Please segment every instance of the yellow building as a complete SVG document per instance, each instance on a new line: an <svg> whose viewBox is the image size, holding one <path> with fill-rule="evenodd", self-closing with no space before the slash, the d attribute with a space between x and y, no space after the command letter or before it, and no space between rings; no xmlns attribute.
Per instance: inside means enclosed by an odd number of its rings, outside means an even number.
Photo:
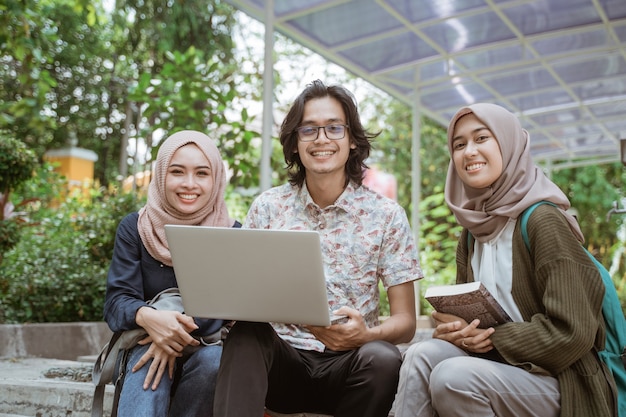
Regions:
<svg viewBox="0 0 626 417"><path fill-rule="evenodd" d="M97 154L90 150L72 145L66 148L56 149L48 151L44 154L44 159L58 166L54 169L62 175L67 178L70 191L78 189L86 193L93 184L94 180L94 164L98 159Z"/></svg>

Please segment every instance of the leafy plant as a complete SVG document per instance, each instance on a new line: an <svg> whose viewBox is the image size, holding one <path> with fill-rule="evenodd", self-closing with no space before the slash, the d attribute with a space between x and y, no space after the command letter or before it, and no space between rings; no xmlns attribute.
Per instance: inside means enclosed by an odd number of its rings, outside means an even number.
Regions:
<svg viewBox="0 0 626 417"><path fill-rule="evenodd" d="M0 267L0 322L14 323L37 322L100 321L102 316L108 266L112 254L116 229L121 218L130 212L138 209L143 202L132 194L120 194L93 189L91 199L85 199L82 195L72 196L60 202L58 207L44 205L29 213L31 217L30 227L23 229L22 238L13 249L6 253L5 261Z"/></svg>
<svg viewBox="0 0 626 417"><path fill-rule="evenodd" d="M420 300L422 315L431 312L433 307L422 297L426 287L431 285L454 284L456 276L456 246L462 227L456 223L455 219L445 202L442 186L434 188L434 193L420 201L420 213L428 213L423 216L424 220L421 226L421 241L420 260L424 275L424 279L420 283Z"/></svg>
<svg viewBox="0 0 626 417"><path fill-rule="evenodd" d="M47 216L37 225L26 229L22 238L15 248L6 254L5 261L0 268L0 282L2 310L4 314L3 321L11 323L100 320L106 277L106 268L93 262L87 250L88 236L76 226L71 214L62 206L57 213L49 211Z"/></svg>
<svg viewBox="0 0 626 417"><path fill-rule="evenodd" d="M0 136L0 263L2 262L3 254L17 243L19 239L19 219L14 210L14 206L10 200L10 193L22 183L31 178L38 163L37 159L33 152L22 142L16 139L8 138Z"/></svg>
<svg viewBox="0 0 626 417"><path fill-rule="evenodd" d="M76 229L81 231L84 235L86 251L94 263L107 267L113 255L114 239L118 224L124 216L139 209L145 202L145 197L139 197L132 193L126 193L108 192L103 194L100 190L94 190L91 203L87 205L81 204L78 200L74 199L67 202L66 209L73 213Z"/></svg>

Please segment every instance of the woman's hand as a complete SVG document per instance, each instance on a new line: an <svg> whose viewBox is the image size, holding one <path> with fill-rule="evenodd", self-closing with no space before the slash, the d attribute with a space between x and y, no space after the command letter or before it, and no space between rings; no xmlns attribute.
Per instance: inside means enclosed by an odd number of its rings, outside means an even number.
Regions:
<svg viewBox="0 0 626 417"><path fill-rule="evenodd" d="M200 343L189 334L198 327L192 317L173 311L158 310L148 307L142 307L137 311L136 320L137 324L144 328L149 335L137 343L141 345L151 344L149 349L132 368L132 372L136 372L152 359L143 387L147 389L151 386L153 390L156 390L167 368L169 378L173 378L176 358L180 357L185 346L190 345L196 346Z"/></svg>
<svg viewBox="0 0 626 417"><path fill-rule="evenodd" d="M138 310L136 317L137 324L144 328L150 337L142 340L138 343L144 345L151 342L159 346L167 356L180 356L185 346L189 345L196 346L200 343L190 335L197 327L192 317L183 314L175 311L170 311L158 310L148 307L143 307Z"/></svg>
<svg viewBox="0 0 626 417"><path fill-rule="evenodd" d="M431 313L436 326L432 337L447 341L468 352L477 353L485 353L491 351L494 347L489 337L496 331L493 327L486 329L478 329L480 322L477 318L468 324L465 320L453 315L436 312Z"/></svg>
<svg viewBox="0 0 626 417"><path fill-rule="evenodd" d="M169 355L155 343L152 342L148 350L132 368L132 372L135 372L145 365L151 358L152 360L143 385L144 390L149 388L151 384L151 390L156 390L167 367L169 379L172 379L175 371L175 364L176 358L180 355ZM151 342L151 338L149 337L142 340L143 344Z"/></svg>

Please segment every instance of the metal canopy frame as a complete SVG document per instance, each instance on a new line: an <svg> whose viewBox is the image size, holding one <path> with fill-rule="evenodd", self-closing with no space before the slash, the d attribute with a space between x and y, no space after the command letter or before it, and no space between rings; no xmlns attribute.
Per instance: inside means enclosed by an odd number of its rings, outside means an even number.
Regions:
<svg viewBox="0 0 626 417"><path fill-rule="evenodd" d="M459 107L476 102L490 102L502 105L518 115L531 137L531 152L536 162L549 169L616 162L620 160L620 138L626 138L626 0L280 0L226 0L234 6L377 87L413 107L414 116L423 113L445 126Z"/></svg>

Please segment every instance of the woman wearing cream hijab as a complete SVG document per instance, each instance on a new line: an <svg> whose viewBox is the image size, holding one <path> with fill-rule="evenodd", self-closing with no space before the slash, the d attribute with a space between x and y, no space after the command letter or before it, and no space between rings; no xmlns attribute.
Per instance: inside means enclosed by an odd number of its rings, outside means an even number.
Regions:
<svg viewBox="0 0 626 417"><path fill-rule="evenodd" d="M512 322L485 329L478 328L479 319L468 323L456 316L434 312L435 328L432 339L412 346L407 350L400 373L400 381L394 409L396 417L419 416L497 416L501 417L616 416L614 382L608 370L597 358L595 351L603 346L604 330L601 309L604 287L599 273L581 246L583 236L575 219L567 213L569 202L564 193L533 164L529 151L529 133L522 128L517 117L502 107L491 104L475 104L459 109L448 126L448 145L451 157L445 189L446 202L464 229L460 237L457 250L457 283L481 281L513 318ZM531 215L527 226L531 250L526 249L519 226L519 219L524 210L534 203L542 200L552 202L557 206L541 205Z"/></svg>
<svg viewBox="0 0 626 417"><path fill-rule="evenodd" d="M218 334L225 323L221 320L198 319L173 311L154 310L145 303L166 288L178 287L164 229L165 224L238 227L242 225L229 217L224 199L226 176L224 166L218 149L209 137L197 131L181 131L170 136L162 143L155 162L146 205L137 212L127 215L118 226L113 257L108 274L104 313L105 319L113 332L143 327L149 336L129 351L118 408L118 416L211 416L215 381L221 355L221 344L206 345L209 336ZM195 348L184 351L188 345Z"/></svg>

